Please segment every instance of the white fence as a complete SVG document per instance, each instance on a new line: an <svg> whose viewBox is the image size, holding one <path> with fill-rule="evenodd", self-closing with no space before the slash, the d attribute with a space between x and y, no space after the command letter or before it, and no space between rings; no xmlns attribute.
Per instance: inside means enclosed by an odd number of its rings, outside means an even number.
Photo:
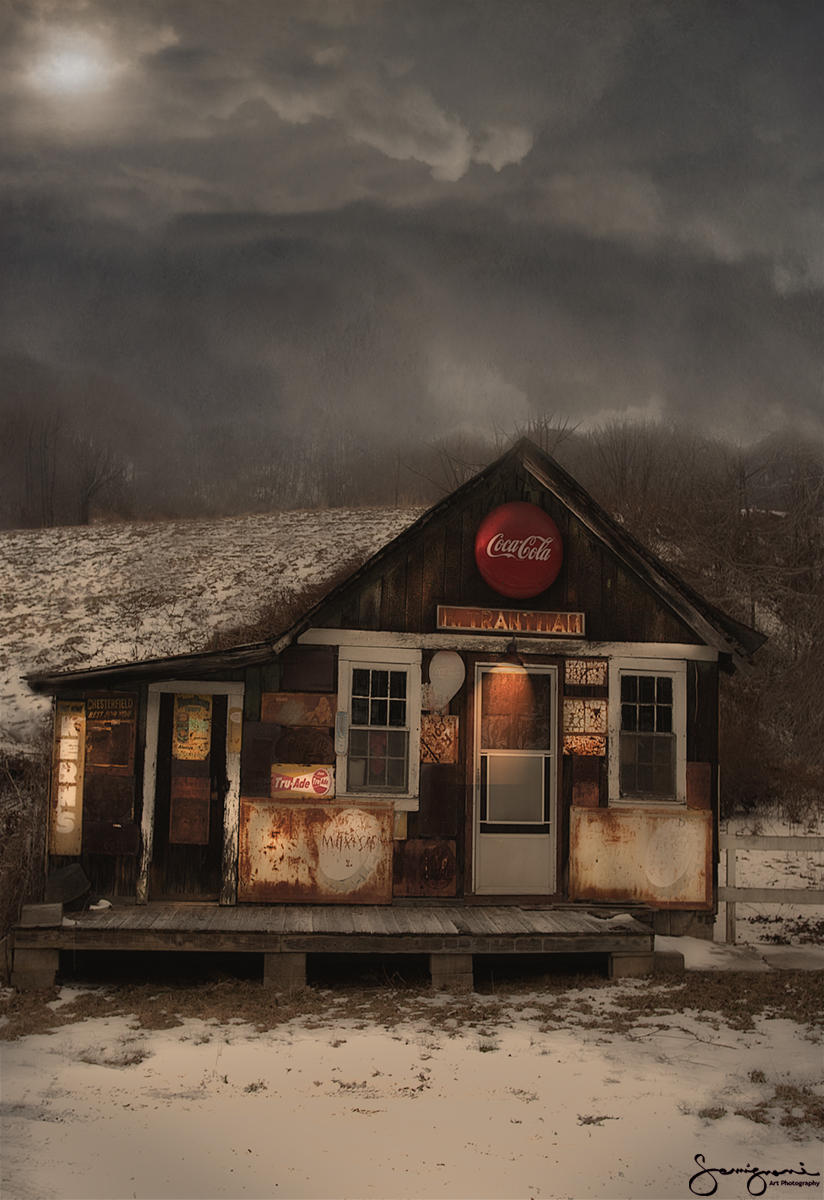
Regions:
<svg viewBox="0 0 824 1200"><path fill-rule="evenodd" d="M729 832L721 832L719 839L720 848L726 851L726 885L718 888L718 899L726 903L726 942L733 945L736 940L736 901L751 904L767 903L801 905L824 905L824 890L807 888L780 889L772 887L764 888L736 887L736 850L755 850L824 851L824 837L818 836L800 837L741 835Z"/></svg>

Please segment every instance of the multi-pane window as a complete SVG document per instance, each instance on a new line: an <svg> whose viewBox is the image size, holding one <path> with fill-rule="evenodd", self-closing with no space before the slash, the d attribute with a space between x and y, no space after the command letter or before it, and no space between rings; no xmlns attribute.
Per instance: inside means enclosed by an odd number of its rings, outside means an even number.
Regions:
<svg viewBox="0 0 824 1200"><path fill-rule="evenodd" d="M348 791L406 792L408 787L409 733L407 683L407 670L353 666L351 673L351 701L349 715L349 736L347 774Z"/></svg>
<svg viewBox="0 0 824 1200"><path fill-rule="evenodd" d="M676 738L673 719L673 676L654 673L631 673L622 671L620 678L620 795L625 796L645 796L670 800L676 796Z"/></svg>

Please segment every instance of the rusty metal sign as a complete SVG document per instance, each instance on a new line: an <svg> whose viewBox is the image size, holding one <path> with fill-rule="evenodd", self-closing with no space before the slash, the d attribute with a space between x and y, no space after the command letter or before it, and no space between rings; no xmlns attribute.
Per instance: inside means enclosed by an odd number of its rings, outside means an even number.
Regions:
<svg viewBox="0 0 824 1200"><path fill-rule="evenodd" d="M606 659L567 659L565 663L565 684L573 686L604 687L608 686L608 664Z"/></svg>
<svg viewBox="0 0 824 1200"><path fill-rule="evenodd" d="M50 840L50 852L56 855L77 855L81 853L82 830L82 810L85 740L85 706L83 701L58 701L56 706L52 774L52 818Z"/></svg>
<svg viewBox="0 0 824 1200"><path fill-rule="evenodd" d="M458 759L458 737L459 719L457 715L442 715L438 713L424 713L421 719L421 763L456 763Z"/></svg>
<svg viewBox="0 0 824 1200"><path fill-rule="evenodd" d="M337 697L333 694L311 693L263 693L261 697L261 721L288 726L316 726L329 727L334 726L337 708Z"/></svg>
<svg viewBox="0 0 824 1200"><path fill-rule="evenodd" d="M712 814L678 808L673 810L630 808L573 808L570 813L570 899L644 903L663 908L712 908Z"/></svg>
<svg viewBox="0 0 824 1200"><path fill-rule="evenodd" d="M276 763L271 766L270 795L274 798L290 797L297 798L317 798L332 799L335 794L335 781L334 768L325 764L305 765Z"/></svg>
<svg viewBox="0 0 824 1200"><path fill-rule="evenodd" d="M211 788L210 776L193 776L175 775L171 780L169 842L173 844L207 845L209 841L209 827Z"/></svg>
<svg viewBox="0 0 824 1200"><path fill-rule="evenodd" d="M287 805L273 801L241 800L238 899L245 902L391 903L392 887L393 807L391 803L348 804L333 802L320 806L305 804Z"/></svg>
<svg viewBox="0 0 824 1200"><path fill-rule="evenodd" d="M563 703L563 727L565 733L574 734L607 734L607 700L583 699L572 699L566 698Z"/></svg>
<svg viewBox="0 0 824 1200"><path fill-rule="evenodd" d="M585 614L581 612L551 612L463 607L437 605L437 629L505 635L512 634L542 636L583 636L585 632Z"/></svg>
<svg viewBox="0 0 824 1200"><path fill-rule="evenodd" d="M211 735L212 697L187 694L177 694L174 698L174 713L172 747L172 757L179 760L202 761L209 757Z"/></svg>
<svg viewBox="0 0 824 1200"><path fill-rule="evenodd" d="M607 737L597 734L564 734L563 741L563 755L572 755L594 757L605 757L607 748Z"/></svg>

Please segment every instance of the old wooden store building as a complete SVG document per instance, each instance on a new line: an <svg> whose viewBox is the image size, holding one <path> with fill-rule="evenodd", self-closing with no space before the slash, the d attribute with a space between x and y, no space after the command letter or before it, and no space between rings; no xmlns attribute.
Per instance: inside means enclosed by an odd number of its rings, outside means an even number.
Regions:
<svg viewBox="0 0 824 1200"><path fill-rule="evenodd" d="M15 980L20 987L52 980L61 949L250 951L263 955L265 981L290 987L303 982L307 952L428 953L434 982L470 987L473 954L585 952L605 953L615 975L651 969L654 932L709 935L716 904L719 673L750 657L764 638L707 603L600 508L578 484L534 444L523 441L420 518L270 641L225 650L30 677L31 688L55 696L54 752L47 876L79 863L95 894L112 900L106 911L79 911L66 923L57 905L29 908L15 932Z"/></svg>

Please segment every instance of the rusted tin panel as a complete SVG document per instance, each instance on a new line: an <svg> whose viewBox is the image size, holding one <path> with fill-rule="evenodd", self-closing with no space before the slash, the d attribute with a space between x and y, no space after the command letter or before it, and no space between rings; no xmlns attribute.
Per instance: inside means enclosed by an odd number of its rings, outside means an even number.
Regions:
<svg viewBox="0 0 824 1200"><path fill-rule="evenodd" d="M567 659L565 663L565 684L578 687L608 687L608 663L606 659Z"/></svg>
<svg viewBox="0 0 824 1200"><path fill-rule="evenodd" d="M421 762L450 764L458 762L458 742L459 720L458 715L446 715L435 713L423 713L421 720Z"/></svg>
<svg viewBox="0 0 824 1200"><path fill-rule="evenodd" d="M457 879L456 844L454 840L411 839L395 844L393 893L397 896L418 897L456 896Z"/></svg>
<svg viewBox="0 0 824 1200"><path fill-rule="evenodd" d="M171 783L169 834L169 842L173 844L204 845L209 844L209 828L211 789L211 782L208 775L173 775Z"/></svg>
<svg viewBox="0 0 824 1200"><path fill-rule="evenodd" d="M264 692L261 698L261 720L287 726L334 726L337 706L336 694L271 692Z"/></svg>
<svg viewBox="0 0 824 1200"><path fill-rule="evenodd" d="M240 834L238 900L255 902L390 903L392 884L393 808L391 803L284 804L265 800L242 800L240 808Z"/></svg>
<svg viewBox="0 0 824 1200"><path fill-rule="evenodd" d="M688 809L710 810L712 806L712 767L710 763L695 762L686 764L686 796Z"/></svg>
<svg viewBox="0 0 824 1200"><path fill-rule="evenodd" d="M599 757L575 754L571 759L572 777L572 805L587 807L599 807L602 791L602 779L604 771L604 763Z"/></svg>
<svg viewBox="0 0 824 1200"><path fill-rule="evenodd" d="M570 816L570 897L575 900L637 902L665 908L712 908L712 814L679 808L675 810L608 808L604 809L572 808Z"/></svg>
<svg viewBox="0 0 824 1200"><path fill-rule="evenodd" d="M305 766L293 763L276 763L271 766L270 795L273 799L285 797L317 799L332 799L335 794L335 783L334 768L321 764L316 764Z"/></svg>
<svg viewBox="0 0 824 1200"><path fill-rule="evenodd" d="M606 700L566 698L563 703L564 732L570 734L586 734L605 735L607 731L607 704Z"/></svg>
<svg viewBox="0 0 824 1200"><path fill-rule="evenodd" d="M333 730L329 728L305 726L284 727L275 745L275 757L278 762L334 764L336 759L334 745Z"/></svg>
<svg viewBox="0 0 824 1200"><path fill-rule="evenodd" d="M585 757L602 757L606 755L607 741L605 736L597 734L565 734L563 740L563 754Z"/></svg>

